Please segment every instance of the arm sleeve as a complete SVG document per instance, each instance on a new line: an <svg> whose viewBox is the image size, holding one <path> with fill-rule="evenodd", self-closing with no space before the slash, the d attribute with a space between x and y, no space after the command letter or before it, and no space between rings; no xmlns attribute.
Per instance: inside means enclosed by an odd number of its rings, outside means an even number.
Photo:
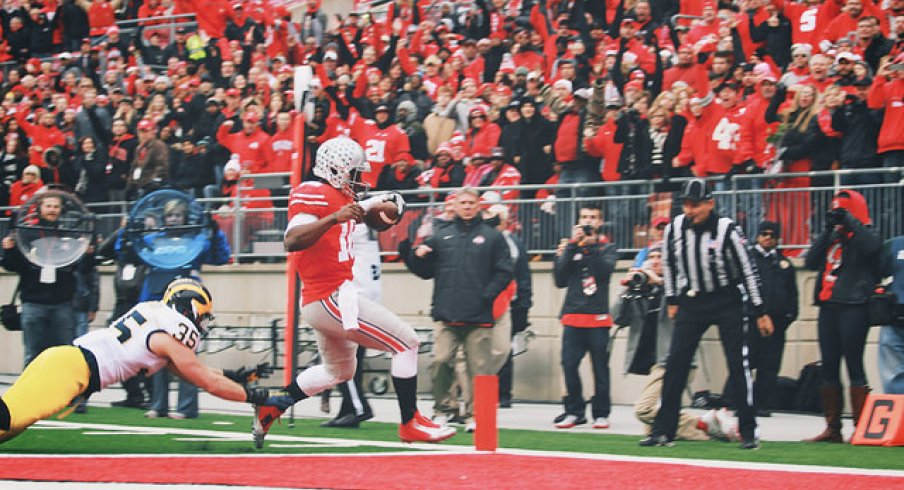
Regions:
<svg viewBox="0 0 904 490"><path fill-rule="evenodd" d="M764 308L764 304L762 294L762 284L754 262L751 258L742 232L736 224L732 224L727 234L728 245L732 251L731 257L735 262L736 269L741 273L744 286L747 293L752 315L756 317L762 315Z"/></svg>
<svg viewBox="0 0 904 490"><path fill-rule="evenodd" d="M677 261L676 252L673 245L674 241L673 235L675 231L673 227L673 223L669 223L664 231L665 255L663 263L663 275L665 295L668 304L676 304L677 296L676 283Z"/></svg>

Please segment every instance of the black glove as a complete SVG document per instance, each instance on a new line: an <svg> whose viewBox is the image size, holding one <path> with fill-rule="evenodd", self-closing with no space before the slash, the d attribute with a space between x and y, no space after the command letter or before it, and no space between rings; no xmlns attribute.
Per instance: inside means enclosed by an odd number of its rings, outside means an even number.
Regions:
<svg viewBox="0 0 904 490"><path fill-rule="evenodd" d="M238 383L243 385L257 381L260 379L267 378L272 372L272 368L268 362L263 362L252 368L246 367L242 367L236 370L223 370L224 376Z"/></svg>
<svg viewBox="0 0 904 490"><path fill-rule="evenodd" d="M246 398L246 402L255 405L264 405L267 401L270 396L270 393L268 389L260 388L249 388L245 387Z"/></svg>

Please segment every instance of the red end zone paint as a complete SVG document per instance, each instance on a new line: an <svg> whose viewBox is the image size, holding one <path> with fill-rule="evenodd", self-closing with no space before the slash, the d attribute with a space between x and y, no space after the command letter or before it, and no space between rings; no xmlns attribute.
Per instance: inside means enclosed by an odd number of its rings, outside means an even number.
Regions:
<svg viewBox="0 0 904 490"><path fill-rule="evenodd" d="M893 477L714 468L705 468L676 464L599 461L600 460L494 454L475 455L377 456L193 457L107 457L85 458L47 457L0 457L0 479L50 481L246 485L273 487L384 489L408 490L413 488L450 489L475 488L511 489L538 488L667 488L671 489L784 488L823 490L827 488L842 488L848 490L904 487L904 479Z"/></svg>

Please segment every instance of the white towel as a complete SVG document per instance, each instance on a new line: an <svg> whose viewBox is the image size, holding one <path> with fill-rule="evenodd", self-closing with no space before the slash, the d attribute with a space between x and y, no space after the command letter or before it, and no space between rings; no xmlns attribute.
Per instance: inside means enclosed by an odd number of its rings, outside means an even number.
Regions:
<svg viewBox="0 0 904 490"><path fill-rule="evenodd" d="M341 317L343 328L347 331L359 330L358 317L359 310L358 299L358 293L357 288L352 281L347 280L338 288L337 302Z"/></svg>

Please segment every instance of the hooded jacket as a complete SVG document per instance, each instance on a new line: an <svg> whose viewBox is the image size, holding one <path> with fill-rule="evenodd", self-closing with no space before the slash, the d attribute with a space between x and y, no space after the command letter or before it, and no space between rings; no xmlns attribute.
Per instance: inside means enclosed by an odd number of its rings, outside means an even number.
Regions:
<svg viewBox="0 0 904 490"><path fill-rule="evenodd" d="M818 271L816 285L814 289L814 303L818 305L829 303L855 305L866 303L880 278L880 260L882 241L872 226L865 200L861 194L850 190L841 190L833 200L833 208L843 208L847 210L843 217L842 229L838 230L833 226L827 228L813 243L806 257L805 266L811 270ZM826 284L832 284L830 296L826 299L820 299ZM833 274L834 280L827 280L827 274ZM830 261L834 261L834 266L829 270Z"/></svg>

